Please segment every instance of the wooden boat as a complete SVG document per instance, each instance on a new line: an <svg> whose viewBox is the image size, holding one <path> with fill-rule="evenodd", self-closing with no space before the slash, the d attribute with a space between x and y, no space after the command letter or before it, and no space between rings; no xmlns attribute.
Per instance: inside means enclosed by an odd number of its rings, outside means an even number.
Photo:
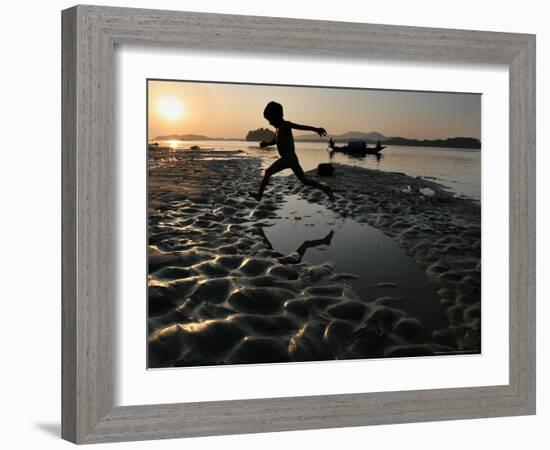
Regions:
<svg viewBox="0 0 550 450"><path fill-rule="evenodd" d="M381 145L380 140L375 147L370 147L363 141L350 141L347 145L341 146L337 146L331 138L329 144L329 148L331 152L339 152L348 154L352 156L364 156L368 154L376 155L386 147Z"/></svg>

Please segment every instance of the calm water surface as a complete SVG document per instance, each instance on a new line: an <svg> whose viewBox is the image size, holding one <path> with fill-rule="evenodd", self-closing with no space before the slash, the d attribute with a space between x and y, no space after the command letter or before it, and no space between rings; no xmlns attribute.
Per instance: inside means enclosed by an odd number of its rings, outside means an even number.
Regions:
<svg viewBox="0 0 550 450"><path fill-rule="evenodd" d="M302 260L315 264L321 264L327 261L333 262L337 273L355 273L359 279L345 280L363 300L368 302L381 297L394 297L388 306L402 310L421 321L428 329L432 330L447 326L447 318L438 295L432 287L424 271L415 263L413 259L404 253L395 241L377 229L349 218L344 218L320 205L309 202L296 195L291 195L277 212L279 219L270 220L271 226L263 228L264 234L273 249L283 254L297 252L302 255Z"/></svg>

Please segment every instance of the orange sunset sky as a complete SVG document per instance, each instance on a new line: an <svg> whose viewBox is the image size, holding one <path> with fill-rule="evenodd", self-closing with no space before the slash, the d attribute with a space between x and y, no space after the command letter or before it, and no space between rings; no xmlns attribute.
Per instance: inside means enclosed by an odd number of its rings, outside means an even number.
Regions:
<svg viewBox="0 0 550 450"><path fill-rule="evenodd" d="M243 139L249 130L269 126L262 114L266 103L274 99L283 105L286 119L298 123L324 127L329 134L340 134L350 131L379 132L388 137L397 136L420 139L467 137L481 138L481 94L441 93L355 89L279 86L149 80L147 85L148 93L148 138L153 140L156 136L174 134L198 134L214 137Z"/></svg>

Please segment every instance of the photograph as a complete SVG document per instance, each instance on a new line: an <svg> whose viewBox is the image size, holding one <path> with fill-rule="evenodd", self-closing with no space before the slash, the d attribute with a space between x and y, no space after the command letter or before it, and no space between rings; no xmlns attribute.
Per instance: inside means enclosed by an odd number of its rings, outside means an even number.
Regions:
<svg viewBox="0 0 550 450"><path fill-rule="evenodd" d="M147 331L147 365L149 369L240 364L283 363L406 357L435 357L481 353L481 93L386 90L351 87L300 86L147 79L145 95L147 103Z"/></svg>

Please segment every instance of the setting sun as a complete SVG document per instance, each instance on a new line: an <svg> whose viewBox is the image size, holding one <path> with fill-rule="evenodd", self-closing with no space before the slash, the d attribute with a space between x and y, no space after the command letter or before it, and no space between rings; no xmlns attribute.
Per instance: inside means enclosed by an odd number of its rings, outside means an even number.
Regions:
<svg viewBox="0 0 550 450"><path fill-rule="evenodd" d="M185 108L182 102L177 99L173 97L161 97L157 102L157 109L160 115L166 120L174 121L179 119L183 117L185 113Z"/></svg>

